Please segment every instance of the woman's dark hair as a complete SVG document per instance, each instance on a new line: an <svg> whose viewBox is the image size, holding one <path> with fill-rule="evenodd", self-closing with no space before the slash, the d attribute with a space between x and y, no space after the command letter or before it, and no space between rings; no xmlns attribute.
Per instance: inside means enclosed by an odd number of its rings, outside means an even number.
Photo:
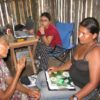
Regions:
<svg viewBox="0 0 100 100"><path fill-rule="evenodd" d="M86 27L90 32L90 33L94 34L96 34L94 33L99 34L99 25L98 21L94 18L93 17L90 17L83 19L81 23L80 22L80 26Z"/></svg>
<svg viewBox="0 0 100 100"><path fill-rule="evenodd" d="M46 17L47 17L50 22L51 20L51 15L47 12L45 12L41 14L41 17L45 16Z"/></svg>

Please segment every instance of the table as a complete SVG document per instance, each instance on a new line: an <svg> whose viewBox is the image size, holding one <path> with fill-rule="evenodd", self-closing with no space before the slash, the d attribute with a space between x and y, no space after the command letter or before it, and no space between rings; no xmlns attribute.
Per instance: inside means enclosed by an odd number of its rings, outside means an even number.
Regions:
<svg viewBox="0 0 100 100"><path fill-rule="evenodd" d="M33 46L34 48L34 43L38 41L37 39L33 38L29 39L28 39L24 41L20 42L18 42L14 41L9 43L10 48L11 60L11 64L12 66L16 66L17 60L16 61L15 49L18 48L27 47L29 51L30 56L32 63L32 68L34 73L36 73L36 68L34 63L34 59L32 49L31 47Z"/></svg>

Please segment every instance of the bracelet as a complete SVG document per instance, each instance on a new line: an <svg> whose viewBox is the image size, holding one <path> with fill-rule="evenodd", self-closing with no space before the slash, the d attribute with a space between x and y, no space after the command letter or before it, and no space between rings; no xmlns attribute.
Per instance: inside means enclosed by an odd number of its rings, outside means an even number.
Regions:
<svg viewBox="0 0 100 100"><path fill-rule="evenodd" d="M71 96L73 97L73 100L78 100L78 97L75 95Z"/></svg>

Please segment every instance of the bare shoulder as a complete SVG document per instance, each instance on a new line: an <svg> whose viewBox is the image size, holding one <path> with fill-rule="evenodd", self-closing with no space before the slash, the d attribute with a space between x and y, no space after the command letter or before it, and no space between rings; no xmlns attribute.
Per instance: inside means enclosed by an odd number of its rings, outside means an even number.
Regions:
<svg viewBox="0 0 100 100"><path fill-rule="evenodd" d="M90 57L93 58L100 58L100 45L97 46L91 50L89 54L88 55L89 59Z"/></svg>
<svg viewBox="0 0 100 100"><path fill-rule="evenodd" d="M100 51L100 46L99 45L94 48L93 49L90 53L93 54L97 54L98 53L99 55Z"/></svg>

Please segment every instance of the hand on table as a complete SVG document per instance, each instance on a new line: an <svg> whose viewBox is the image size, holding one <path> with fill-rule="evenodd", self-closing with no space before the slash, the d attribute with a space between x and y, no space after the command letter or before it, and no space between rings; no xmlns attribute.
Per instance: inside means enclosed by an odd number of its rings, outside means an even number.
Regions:
<svg viewBox="0 0 100 100"><path fill-rule="evenodd" d="M48 71L53 72L59 71L59 67L53 67L55 66L51 67L48 69Z"/></svg>

